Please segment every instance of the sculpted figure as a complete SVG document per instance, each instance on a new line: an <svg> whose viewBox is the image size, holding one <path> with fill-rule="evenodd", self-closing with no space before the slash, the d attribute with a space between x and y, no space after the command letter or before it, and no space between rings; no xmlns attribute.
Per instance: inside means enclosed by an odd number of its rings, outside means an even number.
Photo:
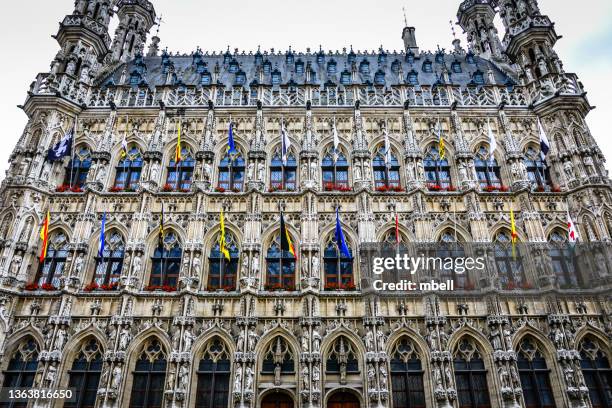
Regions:
<svg viewBox="0 0 612 408"><path fill-rule="evenodd" d="M21 255L17 254L15 254L11 263L10 270L11 277L12 276L17 276L19 272L22 262L23 259Z"/></svg>

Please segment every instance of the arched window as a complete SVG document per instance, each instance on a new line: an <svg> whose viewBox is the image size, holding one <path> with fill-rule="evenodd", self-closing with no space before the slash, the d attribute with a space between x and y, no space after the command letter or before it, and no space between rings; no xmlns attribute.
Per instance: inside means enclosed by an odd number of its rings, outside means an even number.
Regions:
<svg viewBox="0 0 612 408"><path fill-rule="evenodd" d="M433 191L439 191L446 190L452 186L450 171L450 166L448 161L446 158L442 159L440 157L439 150L437 145L433 145L427 150L424 162L424 169L427 181L428 190Z"/></svg>
<svg viewBox="0 0 612 408"><path fill-rule="evenodd" d="M297 160L293 153L289 153L287 157L287 161L286 165L283 165L281 153L278 151L274 153L271 161L270 172L270 191L296 191Z"/></svg>
<svg viewBox="0 0 612 408"><path fill-rule="evenodd" d="M462 71L461 63L458 61L454 61L451 66L452 72L455 73L461 73Z"/></svg>
<svg viewBox="0 0 612 408"><path fill-rule="evenodd" d="M176 162L173 157L170 161L168 168L168 174L165 189L176 191L188 191L191 187L195 164L195 161L189 148L183 147L181 151L181 159L178 164Z"/></svg>
<svg viewBox="0 0 612 408"><path fill-rule="evenodd" d="M442 233L439 240L441 244L437 245L436 257L443 259L451 258L452 259L465 259L465 251L463 245L459 242L458 235L452 231L447 230ZM449 280L454 280L454 287L458 289L466 289L469 281L467 269L466 267L462 274L461 269L456 265L452 265L455 267L445 268L443 263L442 268L439 272L439 280L442 282Z"/></svg>
<svg viewBox="0 0 612 408"><path fill-rule="evenodd" d="M548 369L546 361L539 349L540 347L532 338L525 338L520 343L518 349L517 364L526 407L543 408L554 408L555 404L549 376L550 370Z"/></svg>
<svg viewBox="0 0 612 408"><path fill-rule="evenodd" d="M524 162L529 180L531 183L533 188L539 191L549 191L552 184L549 170L542 160L540 153L536 151L533 147L529 147L526 152L524 158Z"/></svg>
<svg viewBox="0 0 612 408"><path fill-rule="evenodd" d="M133 382L129 407L137 408L161 408L163 403L163 396L166 374L166 369L167 363L165 351L163 347L157 339L150 339L143 347L139 358L136 363L133 373Z"/></svg>
<svg viewBox="0 0 612 408"><path fill-rule="evenodd" d="M485 84L483 71L482 72L478 70L473 75L473 82L477 85L483 85Z"/></svg>
<svg viewBox="0 0 612 408"><path fill-rule="evenodd" d="M101 259L97 253L96 260L96 271L94 281L98 286L105 286L114 287L118 284L121 274L125 251L124 241L121 235L117 232L113 232L107 236L111 237L105 242L104 251Z"/></svg>
<svg viewBox="0 0 612 408"><path fill-rule="evenodd" d="M417 408L425 408L425 396L423 378L423 369L421 361L412 341L408 337L404 337L396 343L391 354L390 368L391 372L392 399L394 407Z"/></svg>
<svg viewBox="0 0 612 408"><path fill-rule="evenodd" d="M352 251L349 246L349 250L351 254L350 258L340 252L334 238L330 238L325 248L324 255L325 290L348 289L354 289L353 268L353 262Z"/></svg>
<svg viewBox="0 0 612 408"><path fill-rule="evenodd" d="M267 274L266 275L266 289L271 290L279 289L288 290L295 290L295 274L296 260L292 254L288 251L281 251L280 240L280 236L276 236L270 245L267 252L266 259Z"/></svg>
<svg viewBox="0 0 612 408"><path fill-rule="evenodd" d="M609 360L599 342L591 340L590 338L586 338L580 342L579 347L581 358L581 367L585 382L589 390L590 399L593 408L602 408L612 406L612 371Z"/></svg>
<svg viewBox="0 0 612 408"><path fill-rule="evenodd" d="M362 60L359 66L359 72L364 75L369 75L370 71L370 65L368 61L366 60Z"/></svg>
<svg viewBox="0 0 612 408"><path fill-rule="evenodd" d="M229 262L220 249L220 240L219 236L215 241L215 245L211 249L209 259L209 272L207 289L212 291L222 289L231 291L236 289L236 282L239 254L239 250L235 239L233 235L226 231L225 240L225 246L231 256Z"/></svg>
<svg viewBox="0 0 612 408"><path fill-rule="evenodd" d="M116 168L116 175L114 187L117 191L135 190L138 186L141 175L143 163L143 159L140 151L137 147L133 146L129 150L125 156L119 162Z"/></svg>
<svg viewBox="0 0 612 408"><path fill-rule="evenodd" d="M407 75L407 77L409 84L414 86L419 85L418 74L419 73L414 70L411 70Z"/></svg>
<svg viewBox="0 0 612 408"><path fill-rule="evenodd" d="M381 146L378 150L373 160L372 167L373 167L375 186L376 190L400 189L400 164L395 155L390 151L388 155L388 159L386 159L386 154L384 146Z"/></svg>
<svg viewBox="0 0 612 408"><path fill-rule="evenodd" d="M68 387L75 389L75 393L74 402L66 402L63 407L70 408L91 408L95 407L96 397L102 370L103 360L103 352L98 342L94 339L90 339L87 343L83 343L79 352L73 363L71 368L68 372L69 376L69 383Z"/></svg>
<svg viewBox="0 0 612 408"><path fill-rule="evenodd" d="M74 156L66 169L65 179L64 184L69 186L74 189L80 189L85 185L92 161L90 151L87 147L83 146L75 150Z"/></svg>
<svg viewBox="0 0 612 408"><path fill-rule="evenodd" d="M14 218L12 213L8 212L3 218L1 223L0 224L0 239L7 239L12 226Z"/></svg>
<svg viewBox="0 0 612 408"><path fill-rule="evenodd" d="M322 170L322 176L323 186L326 191L341 191L349 188L349 180L348 176L349 168L349 163L342 151L334 152L330 150L326 154L323 159L321 164Z"/></svg>
<svg viewBox="0 0 612 408"><path fill-rule="evenodd" d="M220 162L219 167L219 181L218 186L220 189L234 191L243 191L244 183L245 161L241 153L231 156L227 152Z"/></svg>
<svg viewBox="0 0 612 408"><path fill-rule="evenodd" d="M345 336L341 336L335 340L327 358L325 368L327 374L339 374L341 379L346 377L347 374L354 374L359 373L359 367L356 353L353 345Z"/></svg>
<svg viewBox="0 0 612 408"><path fill-rule="evenodd" d="M433 71L432 62L428 59L424 61L422 67L423 72L428 73L432 73Z"/></svg>
<svg viewBox="0 0 612 408"><path fill-rule="evenodd" d="M453 363L459 404L460 408L481 408L490 407L490 400L485 365L481 353L472 340L462 339L457 346L454 355Z"/></svg>
<svg viewBox="0 0 612 408"><path fill-rule="evenodd" d="M50 285L56 288L60 288L60 281L59 279L63 274L69 252L69 244L66 235L62 232L58 232L51 235L47 249L47 254L41 266L40 264L40 272L37 281L39 287L46 285Z"/></svg>
<svg viewBox="0 0 612 408"><path fill-rule="evenodd" d="M576 288L579 283L579 277L576 271L575 258L572 250L569 248L567 240L567 234L560 230L554 230L549 237L549 243L550 247L548 252L557 281L559 285L562 289L569 288Z"/></svg>
<svg viewBox="0 0 612 408"><path fill-rule="evenodd" d="M515 246L513 247L510 234L505 231L501 231L495 236L493 249L496 267L500 283L503 289L511 290L518 288L528 288L527 285L521 260L522 259L519 248Z"/></svg>
<svg viewBox="0 0 612 408"><path fill-rule="evenodd" d="M157 287L168 286L176 289L181 264L182 252L181 245L174 232L169 232L165 234L163 245L156 248L152 260L152 267L150 281L150 287Z"/></svg>
<svg viewBox="0 0 612 408"><path fill-rule="evenodd" d="M475 167L481 188L488 191L500 190L502 186L500 168L495 157L491 158L488 150L485 146L481 146L476 153L475 160Z"/></svg>
<svg viewBox="0 0 612 408"><path fill-rule="evenodd" d="M4 375L3 388L32 388L38 365L39 348L36 342L30 337L22 341L10 357L8 365ZM8 402L1 405L8 408L27 407L27 402L21 403L19 402Z"/></svg>
<svg viewBox="0 0 612 408"><path fill-rule="evenodd" d="M207 344L197 370L196 408L227 408L229 400L231 364L230 359L230 354L223 342L216 337Z"/></svg>
<svg viewBox="0 0 612 408"><path fill-rule="evenodd" d="M275 382L280 383L280 376L286 374L295 374L295 360L290 347L286 341L280 336L275 337L267 347L264 356L261 372L262 375L268 375L273 374L275 377Z"/></svg>

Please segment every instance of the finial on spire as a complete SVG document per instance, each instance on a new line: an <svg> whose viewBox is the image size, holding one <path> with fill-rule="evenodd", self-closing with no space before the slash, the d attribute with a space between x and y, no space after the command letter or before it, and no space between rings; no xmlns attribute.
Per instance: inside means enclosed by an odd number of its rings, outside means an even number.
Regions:
<svg viewBox="0 0 612 408"><path fill-rule="evenodd" d="M453 20L449 20L449 23L451 27L451 31L454 39L456 39L456 34L453 22L451 21Z"/></svg>
<svg viewBox="0 0 612 408"><path fill-rule="evenodd" d="M404 5L402 8L403 12L404 19L405 23L405 27L407 27L408 26L406 12Z"/></svg>
<svg viewBox="0 0 612 408"><path fill-rule="evenodd" d="M155 20L156 32L156 36L160 37L159 36L160 28L162 23L164 23L163 16L163 14L159 14L161 15Z"/></svg>

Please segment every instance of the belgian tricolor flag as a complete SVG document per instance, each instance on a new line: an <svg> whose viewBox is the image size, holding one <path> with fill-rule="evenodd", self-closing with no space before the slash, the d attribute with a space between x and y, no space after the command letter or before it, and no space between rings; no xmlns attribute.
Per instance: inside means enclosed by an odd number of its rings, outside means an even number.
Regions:
<svg viewBox="0 0 612 408"><path fill-rule="evenodd" d="M297 256L289 233L286 226L284 219L283 213L281 211L280 220L280 235L281 251L287 251L291 253L297 260Z"/></svg>

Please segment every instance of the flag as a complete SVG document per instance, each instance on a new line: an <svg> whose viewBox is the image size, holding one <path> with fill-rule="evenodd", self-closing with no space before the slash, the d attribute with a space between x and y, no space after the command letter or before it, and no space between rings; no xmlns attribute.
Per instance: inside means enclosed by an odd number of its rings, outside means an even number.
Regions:
<svg viewBox="0 0 612 408"><path fill-rule="evenodd" d="M494 154L497 148L497 142L491 127L489 120L487 123L489 142L489 151L490 161L493 162L494 160Z"/></svg>
<svg viewBox="0 0 612 408"><path fill-rule="evenodd" d="M388 131L386 127L385 126L384 135L385 139L384 140L385 145L384 148L385 152L384 153L384 159L386 167L390 167L392 163L390 162L392 161L391 148L390 144Z"/></svg>
<svg viewBox="0 0 612 408"><path fill-rule="evenodd" d="M515 219L513 209L511 206L510 211L511 231L511 239L513 244L517 243L518 238L518 234L517 233Z"/></svg>
<svg viewBox="0 0 612 408"><path fill-rule="evenodd" d="M228 144L227 151L231 157L232 156L238 154L238 152L235 146L235 144L233 134L233 122L230 120L228 136Z"/></svg>
<svg viewBox="0 0 612 408"><path fill-rule="evenodd" d="M290 139L289 139L286 128L285 127L284 120L281 124L281 154L283 166L286 166L287 164L289 149L291 145Z"/></svg>
<svg viewBox="0 0 612 408"><path fill-rule="evenodd" d="M41 252L39 259L41 263L45 260L47 254L48 242L48 236L50 221L50 213L48 210L40 232L40 238L43 242Z"/></svg>
<svg viewBox="0 0 612 408"><path fill-rule="evenodd" d="M162 207L160 224L159 229L158 235L159 245L160 250L163 250L163 244L165 235L164 218L164 207L162 202Z"/></svg>
<svg viewBox="0 0 612 408"><path fill-rule="evenodd" d="M568 241L571 243L576 243L578 240L578 232L576 226L573 221L568 210L567 215L568 236Z"/></svg>
<svg viewBox="0 0 612 408"><path fill-rule="evenodd" d="M399 246L400 241L399 222L399 218L397 212L395 215L395 228L396 242Z"/></svg>
<svg viewBox="0 0 612 408"><path fill-rule="evenodd" d="M540 155L543 162L546 162L546 157L550 149L550 144L546 135L543 127L539 118L537 122L540 141L540 151L541 149Z"/></svg>
<svg viewBox="0 0 612 408"><path fill-rule="evenodd" d="M177 166L182 159L182 154L181 133L181 122L180 119L177 126L178 130L178 139L176 147L175 156L175 163Z"/></svg>
<svg viewBox="0 0 612 408"><path fill-rule="evenodd" d="M445 160L445 144L444 140L442 136L442 129L439 119L436 126L437 137L438 135L439 147L439 154L440 160Z"/></svg>
<svg viewBox="0 0 612 408"><path fill-rule="evenodd" d="M103 259L104 255L105 243L105 229L106 215L106 211L103 215L102 219L100 235L99 242L99 246L98 257Z"/></svg>
<svg viewBox="0 0 612 408"><path fill-rule="evenodd" d="M297 256L288 230L285 223L283 214L281 211L280 220L280 231L281 251L287 251L291 253L297 260Z"/></svg>
<svg viewBox="0 0 612 408"><path fill-rule="evenodd" d="M336 125L335 119L334 119L332 127L333 145L334 149L333 154L333 159L334 163L336 163L338 158L338 151L340 143L339 137Z"/></svg>
<svg viewBox="0 0 612 408"><path fill-rule="evenodd" d="M121 152L120 156L122 160L124 158L127 156L128 152L128 146L126 136L127 136L128 126L128 121L126 116L126 128L124 133L123 136L121 144Z"/></svg>
<svg viewBox="0 0 612 408"><path fill-rule="evenodd" d="M67 156L71 154L74 134L74 128L71 128L61 140L48 150L47 155L47 160L52 162L60 160Z"/></svg>
<svg viewBox="0 0 612 408"><path fill-rule="evenodd" d="M351 254L346 242L342 229L340 221L338 209L336 209L336 225L335 234L336 244L341 254L348 258L351 258Z"/></svg>
<svg viewBox="0 0 612 408"><path fill-rule="evenodd" d="M225 231L225 227L224 214L223 209L221 209L220 218L220 236L219 241L220 253L224 255L225 258L229 261L231 260L229 251L226 246Z"/></svg>

